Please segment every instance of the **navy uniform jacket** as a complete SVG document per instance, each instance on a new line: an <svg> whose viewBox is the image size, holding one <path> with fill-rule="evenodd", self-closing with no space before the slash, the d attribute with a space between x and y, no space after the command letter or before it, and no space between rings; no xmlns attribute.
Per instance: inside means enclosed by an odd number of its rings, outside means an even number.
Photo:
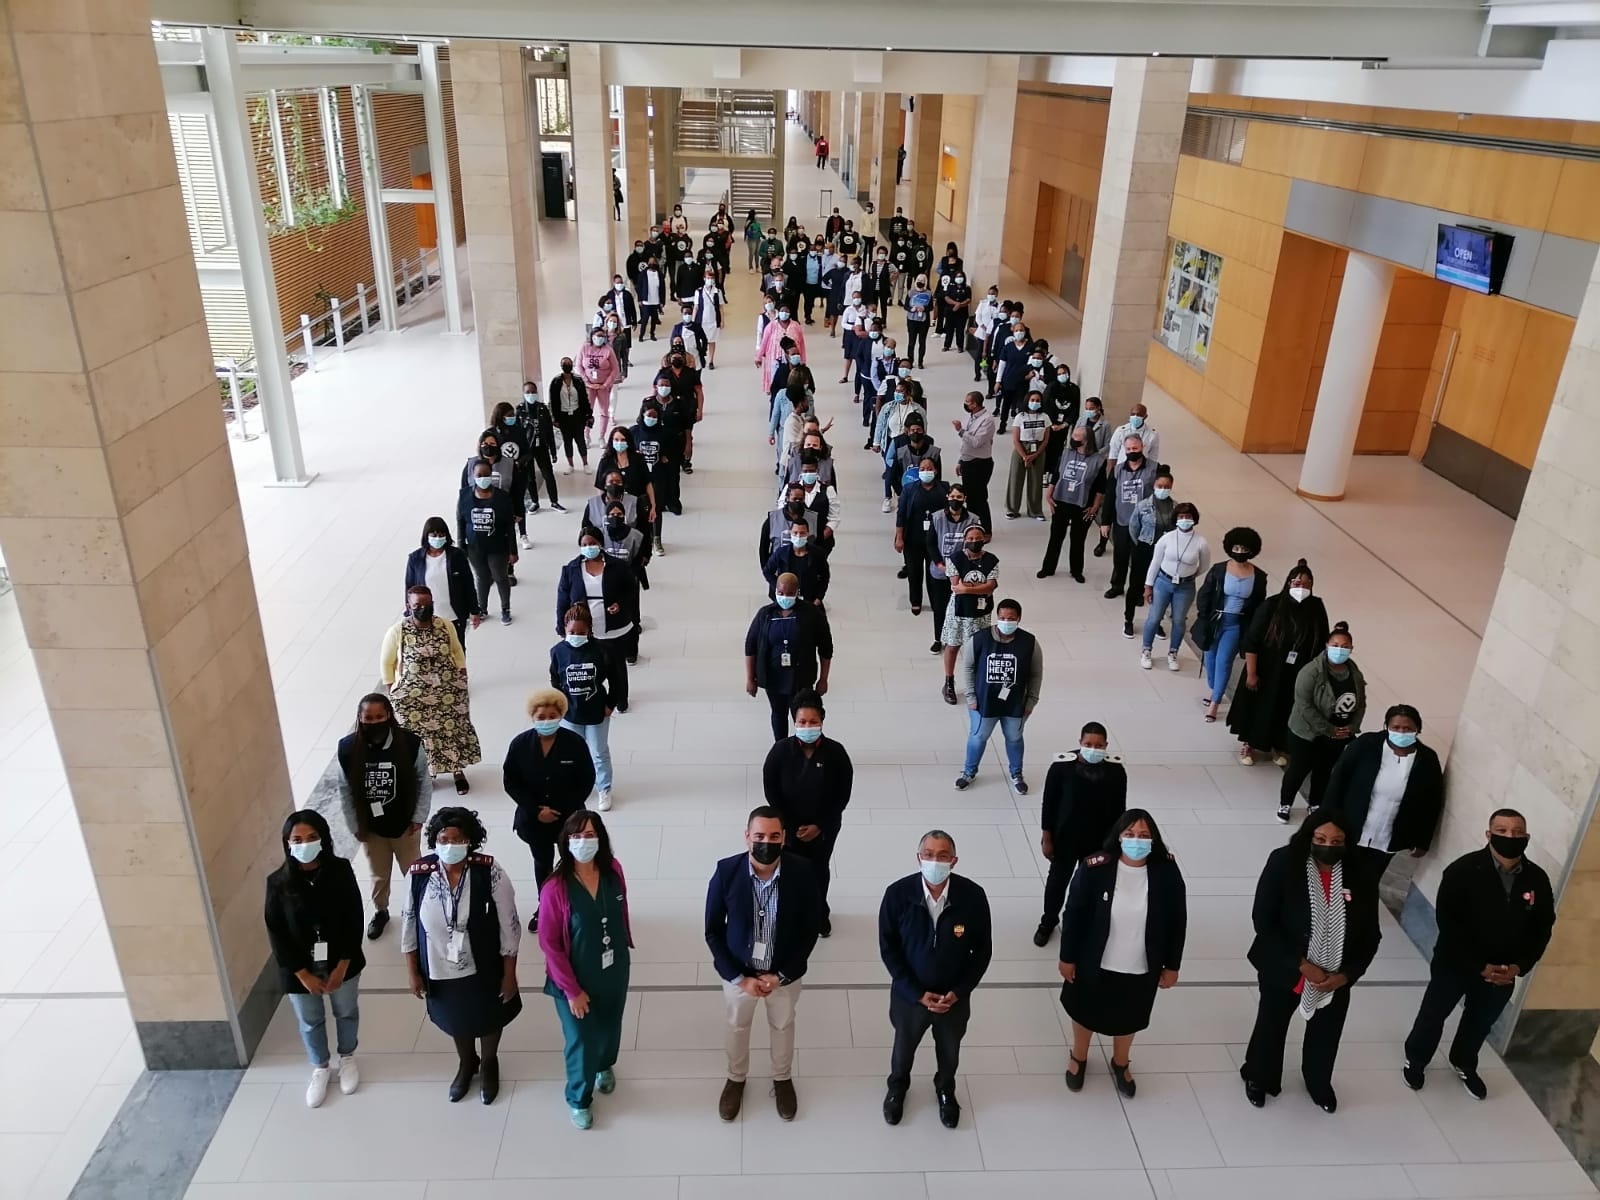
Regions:
<svg viewBox="0 0 1600 1200"><path fill-rule="evenodd" d="M756 921L754 894L748 853L742 853L719 860L708 887L705 916L705 938L719 976L729 982L763 973L751 966ZM810 863L798 856L785 853L780 858L777 892L776 928L773 937L770 971L786 983L802 978L821 930L821 898Z"/></svg>
<svg viewBox="0 0 1600 1200"><path fill-rule="evenodd" d="M479 612L473 574L465 553L459 546L447 545L444 551L446 562L446 576L449 593L448 597L433 597L438 615L445 615L443 601L448 601L453 611L465 617ZM426 585L427 548L418 548L408 556L405 574L405 586Z"/></svg>
<svg viewBox="0 0 1600 1200"><path fill-rule="evenodd" d="M1271 852L1259 878L1252 911L1255 934L1247 959L1256 967L1261 985L1293 989L1300 977L1299 967L1311 940L1311 918L1305 860L1295 858L1292 846L1285 845ZM1380 942L1378 883L1364 856L1346 855L1343 863L1346 921L1344 949L1340 970L1353 985L1370 966Z"/></svg>
<svg viewBox="0 0 1600 1200"><path fill-rule="evenodd" d="M920 871L891 883L885 891L879 914L880 955L890 975L894 995L912 1004L920 1003L924 992L952 993L965 1002L988 969L992 955L992 928L989 904L984 889L972 879L952 874L947 881L947 901L936 929L926 906L923 878Z"/></svg>
<svg viewBox="0 0 1600 1200"><path fill-rule="evenodd" d="M1075 964L1081 977L1098 972L1109 935L1111 911L1118 874L1119 856L1102 852L1086 856L1074 874L1068 896L1061 936L1060 962ZM1186 888L1175 859L1169 854L1165 860L1148 859L1143 869L1148 872L1148 901L1144 941L1148 971L1180 970L1187 929Z"/></svg>

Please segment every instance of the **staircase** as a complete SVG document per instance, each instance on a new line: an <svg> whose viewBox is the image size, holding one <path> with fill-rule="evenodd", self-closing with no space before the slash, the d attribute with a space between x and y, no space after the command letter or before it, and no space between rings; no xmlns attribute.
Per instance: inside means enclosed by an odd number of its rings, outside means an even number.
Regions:
<svg viewBox="0 0 1600 1200"><path fill-rule="evenodd" d="M769 158L775 153L778 113L774 94L770 92L704 89L683 89L679 96L676 125L676 149L681 152Z"/></svg>
<svg viewBox="0 0 1600 1200"><path fill-rule="evenodd" d="M730 192L729 203L730 211L740 218L752 208L761 216L775 220L777 215L774 202L774 173L769 170L731 170L730 175Z"/></svg>

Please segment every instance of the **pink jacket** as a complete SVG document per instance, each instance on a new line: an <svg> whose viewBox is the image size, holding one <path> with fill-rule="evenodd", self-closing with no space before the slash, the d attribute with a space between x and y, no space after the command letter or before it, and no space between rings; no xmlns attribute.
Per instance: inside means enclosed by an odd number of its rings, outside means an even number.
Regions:
<svg viewBox="0 0 1600 1200"><path fill-rule="evenodd" d="M620 365L612 348L608 345L597 347L587 341L574 357L576 369L585 381L591 393L599 392L603 396L609 396L609 392L620 376Z"/></svg>
<svg viewBox="0 0 1600 1200"><path fill-rule="evenodd" d="M538 941L545 958L547 971L554 982L569 999L582 994L585 990L578 981L571 963L570 903L564 878L553 874L546 881L540 892ZM625 878L620 862L613 859L612 868L621 886L624 926L629 948L633 948Z"/></svg>
<svg viewBox="0 0 1600 1200"><path fill-rule="evenodd" d="M774 367L783 353L780 343L783 337L790 337L795 343L799 353L805 357L805 337L802 323L791 316L786 329L775 319L769 322L763 332L758 357L762 367L764 387L770 387Z"/></svg>

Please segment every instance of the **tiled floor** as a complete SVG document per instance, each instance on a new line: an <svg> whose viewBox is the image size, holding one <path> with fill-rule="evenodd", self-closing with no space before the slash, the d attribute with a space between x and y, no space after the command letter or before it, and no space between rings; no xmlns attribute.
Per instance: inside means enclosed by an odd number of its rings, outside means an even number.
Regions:
<svg viewBox="0 0 1600 1200"><path fill-rule="evenodd" d="M361 1091L308 1113L301 1100L306 1065L287 1008L279 1010L188 1194L221 1200L277 1196L294 1181L341 1198L451 1196L524 1197L531 1181L584 1175L590 1196L719 1200L742 1194L757 1173L765 1195L939 1200L977 1194L1019 1200L1075 1189L1111 1197L1501 1197L1593 1195L1593 1189L1509 1075L1493 1063L1489 1104L1473 1105L1444 1073L1420 1096L1404 1090L1395 1067L1426 965L1388 919L1380 959L1354 1001L1340 1064L1338 1116L1315 1111L1294 1081L1264 1113L1246 1107L1235 1075L1252 1017L1248 900L1261 859L1284 835L1271 816L1277 772L1237 767L1225 729L1202 723L1193 658L1179 674L1143 673L1119 630L1120 604L1100 598L1109 560L1092 560L1089 587L1034 579L1046 528L1002 521L996 541L1005 594L1019 597L1049 659L1044 697L1029 727L1028 773L1036 784L1085 719L1104 720L1131 770L1132 797L1158 814L1188 877L1192 910L1186 970L1134 1050L1141 1095L1119 1103L1099 1057L1084 1094L1068 1096L1053 951L1030 946L1042 884L1035 795L1015 798L992 749L975 789L955 794L965 721L940 701L928 616L910 616L872 466L820 324L807 330L846 498L829 607L838 643L828 721L859 767L856 793L835 861L835 936L816 953L798 1018L799 1128L780 1130L758 1060L743 1119L723 1126L713 1112L723 1068L720 1009L698 924L711 861L736 850L769 739L765 703L743 696L738 647L746 620L765 597L748 546L771 500L764 403L748 366L754 306L750 277L735 273L731 316L684 500L645 598L647 626L631 712L617 719L615 840L630 877L638 946L617 1093L600 1102L592 1132L571 1130L560 1099L560 1035L547 1000L534 991L503 1044L504 1095L493 1108L443 1101L453 1055L408 994L393 932L375 946L363 982ZM297 385L307 461L320 477L308 490L269 489L265 442L235 445L251 550L296 796L305 799L375 677L378 638L399 609L403 560L425 517L450 508L455 480L479 426L473 344L424 325L353 351ZM1306 555L1335 616L1351 620L1376 709L1403 697L1424 709L1433 742L1447 738L1491 591L1459 589L1448 611L1430 598L1434 582L1360 520L1298 501L1278 476L1283 464L1240 457L1154 388L1148 398L1181 494L1195 498L1213 535L1235 522L1260 528L1273 576ZM911 869L917 835L935 824L955 833L964 870L988 887L996 913L996 955L964 1048L961 1129L941 1129L925 1082L912 1093L903 1125L887 1129L878 1113L890 1034L874 918L884 882ZM0 607L0 836L43 848L0 878L0 995L119 990L13 609ZM22 1169L0 1173L0 1195L61 1194L49 1171L128 1086L127 1010L114 999L0 1001L0 1155ZM552 629L551 575L573 552L577 519L548 512L533 518L510 629L488 624L468 639L474 715L488 761L469 772L492 841L525 901L532 875L497 783L501 748L523 725L521 698L541 679ZM1473 526L1472 553L1497 564L1484 506L1404 462L1354 472L1358 487L1396 484L1392 516L1431 531ZM548 366L581 337L567 229L547 236L541 300ZM940 441L969 382L965 357L933 350L924 376ZM1030 321L1070 355L1077 328L1060 307L1007 275L1006 294L1029 294ZM808 156L796 145L789 174L791 209L817 227ZM56 1031L83 1016L91 1004L104 1045L76 1045L67 1070ZM29 888L28 863L52 862L48 904ZM397 1153L395 1132L422 1121L431 1141ZM521 981L536 990L543 974L528 944ZM590 494L586 476L558 477L574 500ZM636 372L623 403L635 407L648 377Z"/></svg>

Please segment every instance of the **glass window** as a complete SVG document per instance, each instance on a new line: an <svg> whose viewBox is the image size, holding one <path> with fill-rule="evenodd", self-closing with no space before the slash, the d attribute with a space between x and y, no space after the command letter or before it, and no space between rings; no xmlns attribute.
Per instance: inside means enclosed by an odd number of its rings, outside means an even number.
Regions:
<svg viewBox="0 0 1600 1200"><path fill-rule="evenodd" d="M1186 242L1173 240L1171 248L1158 341L1193 364L1203 366L1207 360L1215 315L1222 260L1220 256Z"/></svg>

